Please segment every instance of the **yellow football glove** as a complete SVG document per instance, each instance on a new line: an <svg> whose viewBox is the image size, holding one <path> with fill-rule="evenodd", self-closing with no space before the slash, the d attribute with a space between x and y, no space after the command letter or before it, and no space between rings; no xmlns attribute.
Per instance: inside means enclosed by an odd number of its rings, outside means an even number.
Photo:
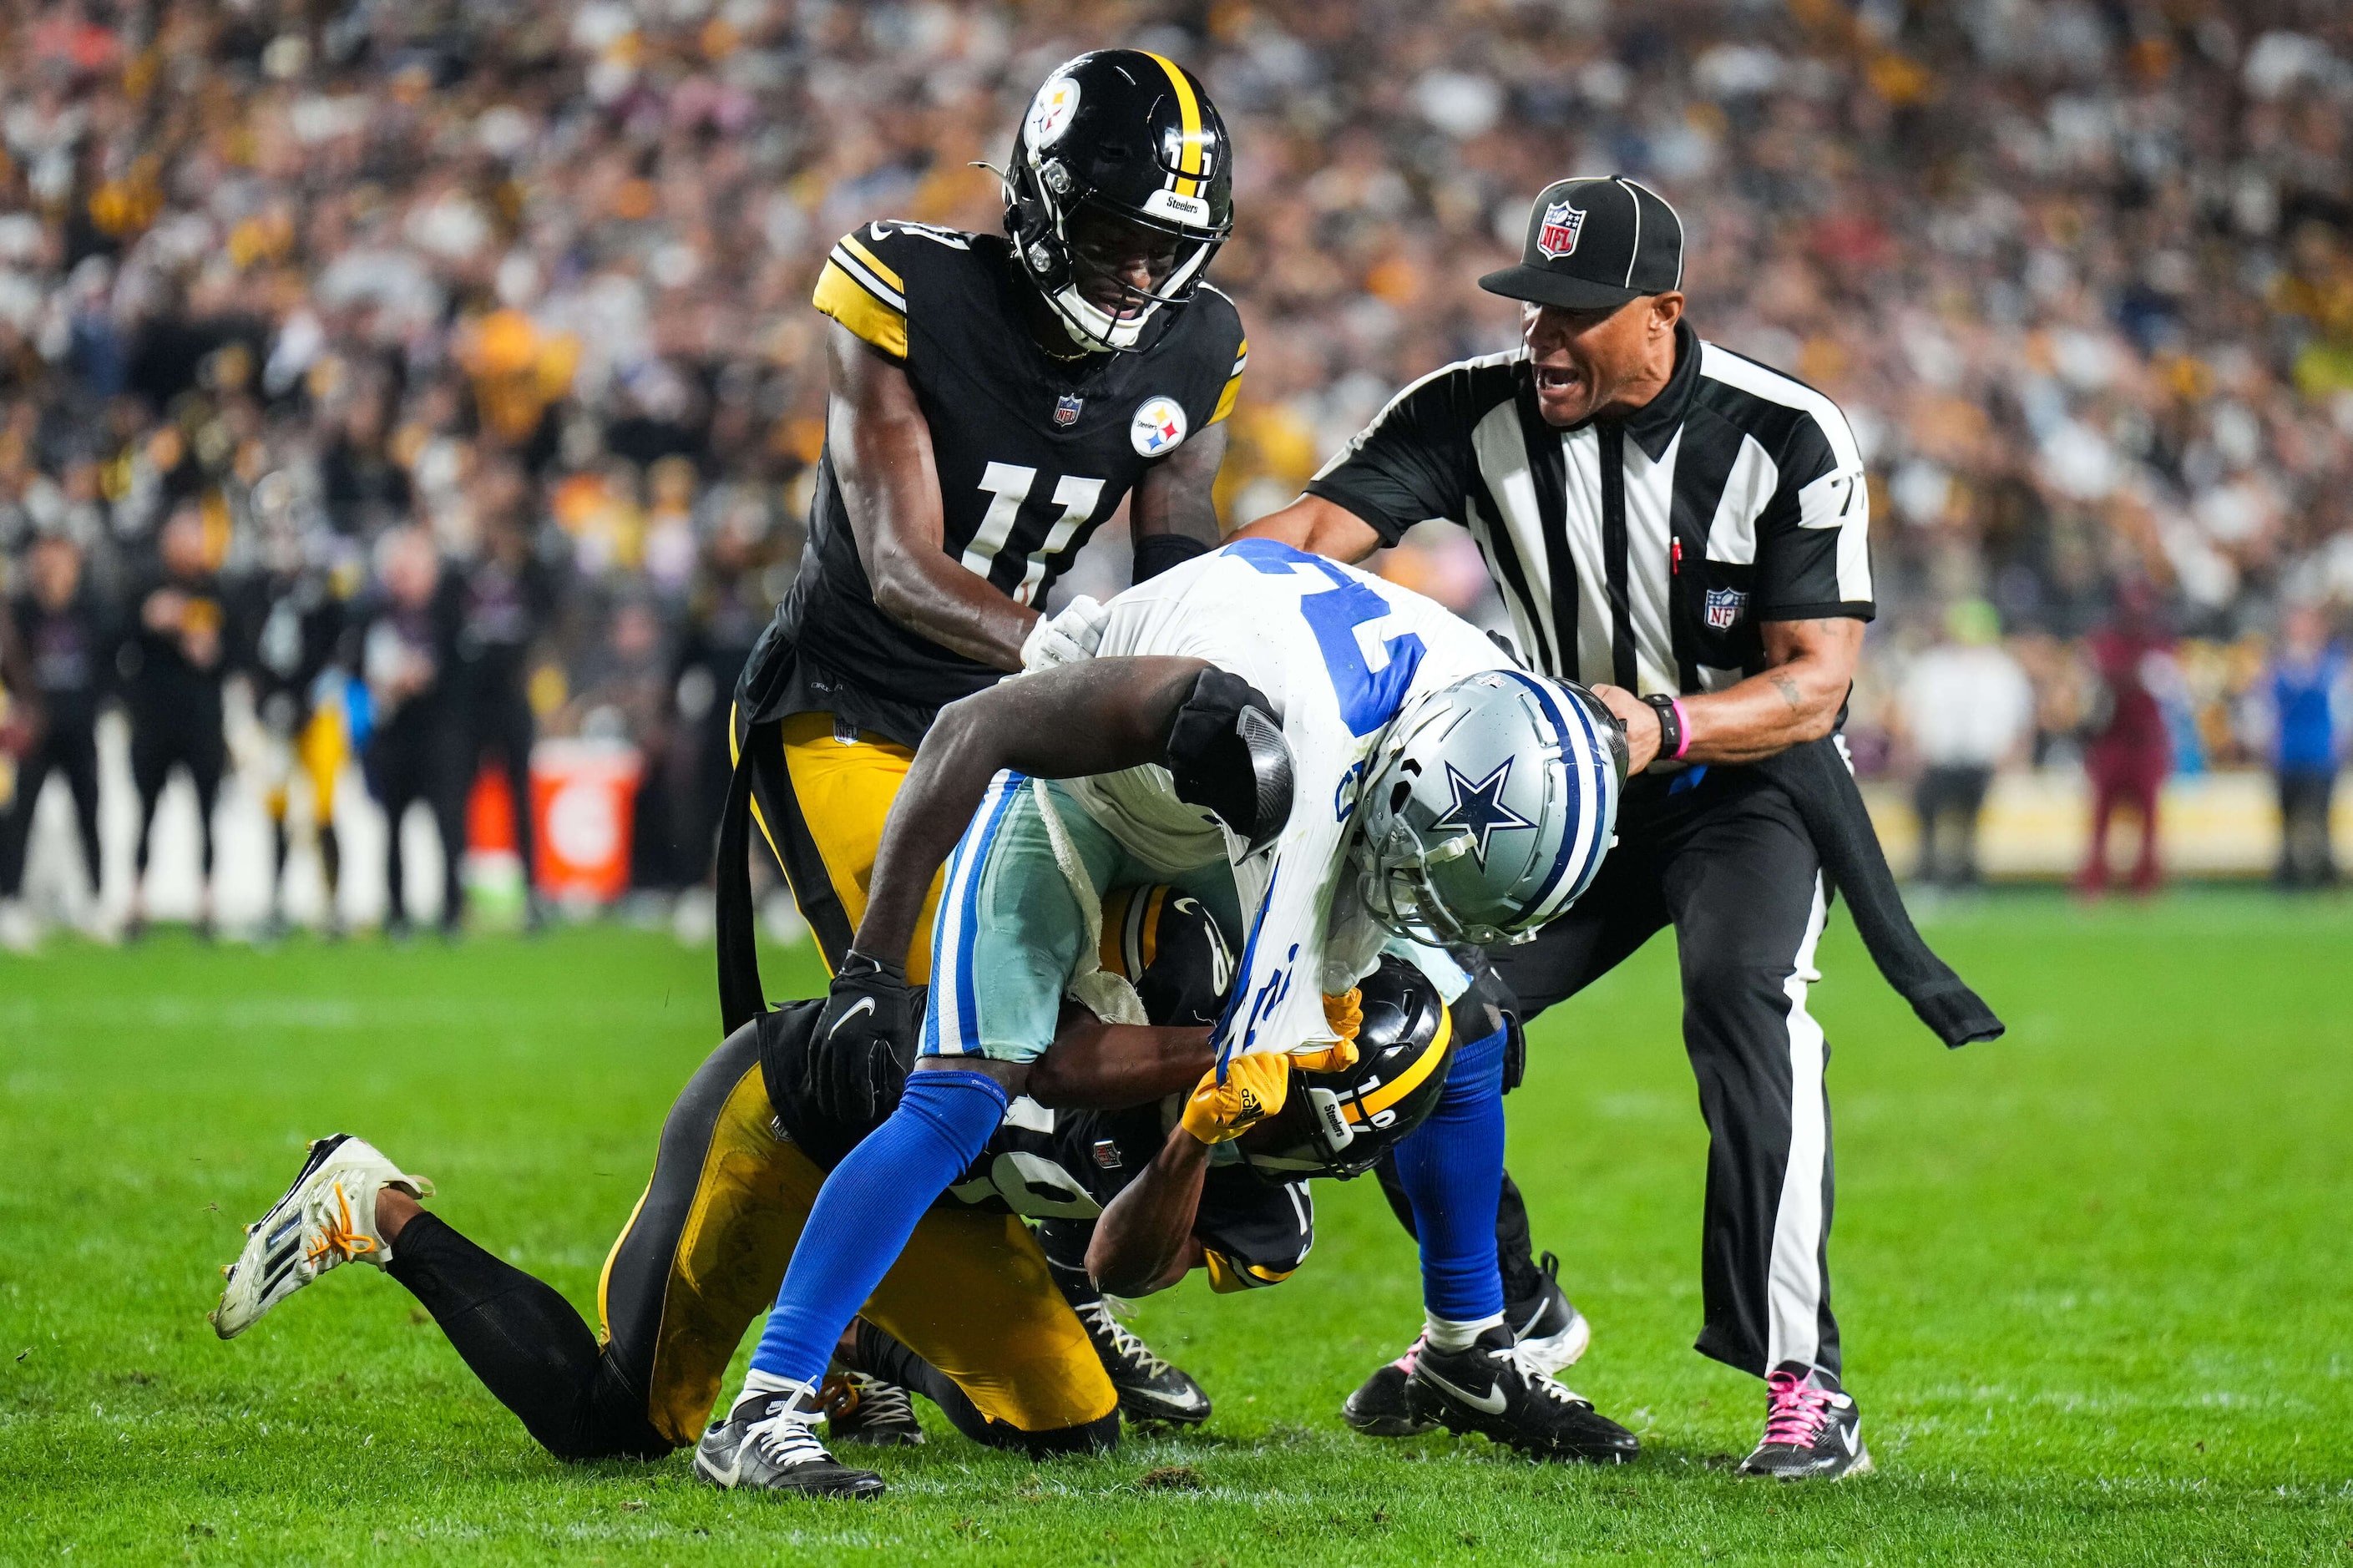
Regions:
<svg viewBox="0 0 2353 1568"><path fill-rule="evenodd" d="M1340 1037L1337 1043L1321 1050L1293 1055L1291 1061L1303 1071L1314 1073L1341 1072L1355 1065L1359 1056L1354 1042L1362 1024L1359 989L1353 988L1342 994L1325 994L1323 1000L1327 1025Z"/></svg>
<svg viewBox="0 0 2353 1568"><path fill-rule="evenodd" d="M1237 1139L1267 1116L1280 1112L1286 1100L1292 1058L1275 1052L1234 1057L1228 1064L1223 1083L1214 1068L1202 1079L1187 1100L1179 1122L1188 1133L1205 1143L1214 1144Z"/></svg>

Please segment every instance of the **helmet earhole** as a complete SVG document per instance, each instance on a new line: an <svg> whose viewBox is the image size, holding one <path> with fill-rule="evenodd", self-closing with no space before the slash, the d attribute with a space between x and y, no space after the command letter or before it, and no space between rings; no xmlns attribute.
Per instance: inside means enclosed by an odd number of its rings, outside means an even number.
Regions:
<svg viewBox="0 0 2353 1568"><path fill-rule="evenodd" d="M1388 809L1392 816L1401 812L1407 801L1410 798L1413 787L1410 782L1402 779L1394 784L1390 795Z"/></svg>

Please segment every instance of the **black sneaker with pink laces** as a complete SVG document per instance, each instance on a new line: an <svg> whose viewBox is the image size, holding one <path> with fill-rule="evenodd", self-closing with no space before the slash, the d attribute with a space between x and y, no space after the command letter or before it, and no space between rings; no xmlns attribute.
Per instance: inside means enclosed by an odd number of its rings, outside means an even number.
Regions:
<svg viewBox="0 0 2353 1568"><path fill-rule="evenodd" d="M1841 1389L1836 1375L1821 1369L1788 1362L1767 1375L1767 1415L1763 1439L1739 1468L1739 1474L1785 1479L1831 1479L1869 1472L1873 1466L1860 1434L1860 1415L1855 1401Z"/></svg>

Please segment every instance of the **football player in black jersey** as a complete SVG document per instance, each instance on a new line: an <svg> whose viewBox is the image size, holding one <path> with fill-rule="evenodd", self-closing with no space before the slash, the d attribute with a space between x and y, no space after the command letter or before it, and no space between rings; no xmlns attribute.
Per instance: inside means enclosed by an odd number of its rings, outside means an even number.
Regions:
<svg viewBox="0 0 2353 1568"><path fill-rule="evenodd" d="M1102 1216L1086 1266L1111 1287L1143 1295L1202 1268L1220 1292L1280 1283L1303 1260L1314 1240L1309 1175L1344 1173L1419 1124L1442 1092L1453 1031L1430 983L1396 961L1363 984L1361 1072L1332 1079L1334 1107L1355 1129L1345 1151L1333 1151L1305 1093L1236 1142L1237 1159L1219 1160L1192 1128L1202 1110L1171 1127L1169 1102L1211 1073L1208 1032L1233 972L1221 933L1199 905L1165 888L1140 890L1106 928L1105 965L1134 982L1158 1026L1107 1026L1073 1005L1021 1100L972 1169L935 1208L843 1342L828 1391L829 1441L921 1442L901 1385L919 1389L976 1441L1039 1453L1098 1449L1117 1440L1118 1399L1020 1216ZM608 1258L598 1298L607 1333L600 1342L559 1293L472 1243L416 1202L432 1190L360 1140L340 1135L315 1144L294 1186L251 1231L213 1321L231 1337L319 1275L351 1260L375 1263L418 1297L483 1384L559 1458L658 1458L701 1436L733 1350L772 1296L825 1171L871 1130L824 1118L798 1088L821 1001L769 1012L730 1036L691 1080L666 1121L654 1179ZM859 1494L880 1488L849 1480L824 1489ZM1348 1106L1383 1113L1377 1130Z"/></svg>
<svg viewBox="0 0 2353 1568"><path fill-rule="evenodd" d="M801 571L736 686L733 736L758 818L830 971L870 962L918 984L928 977L931 907L906 953L851 954L878 842L896 792L938 708L1014 672L1091 654L1100 609L1083 598L1050 620L1038 606L1102 521L1127 502L1137 581L1215 546L1220 538L1211 495L1247 352L1235 306L1202 278L1232 226L1230 141L1197 79L1158 54L1109 49L1072 58L1048 77L1025 116L1005 171L1006 234L983 236L885 219L847 234L831 251L814 292L828 328L830 403ZM1106 1327L1098 1345L1123 1381L1156 1377L1148 1351Z"/></svg>

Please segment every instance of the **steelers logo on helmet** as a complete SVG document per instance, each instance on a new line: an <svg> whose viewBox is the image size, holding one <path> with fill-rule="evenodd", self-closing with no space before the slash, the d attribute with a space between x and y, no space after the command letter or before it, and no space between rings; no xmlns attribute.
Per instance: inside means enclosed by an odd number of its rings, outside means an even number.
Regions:
<svg viewBox="0 0 2353 1568"><path fill-rule="evenodd" d="M1185 409L1173 398L1157 395L1144 401L1135 411L1131 423L1131 439L1137 453L1146 458L1161 457L1183 443L1188 429Z"/></svg>
<svg viewBox="0 0 2353 1568"><path fill-rule="evenodd" d="M1046 79L1034 99L1026 121L1029 143L1039 149L1050 148L1058 141L1075 117L1082 96L1078 81L1071 76L1059 72Z"/></svg>

